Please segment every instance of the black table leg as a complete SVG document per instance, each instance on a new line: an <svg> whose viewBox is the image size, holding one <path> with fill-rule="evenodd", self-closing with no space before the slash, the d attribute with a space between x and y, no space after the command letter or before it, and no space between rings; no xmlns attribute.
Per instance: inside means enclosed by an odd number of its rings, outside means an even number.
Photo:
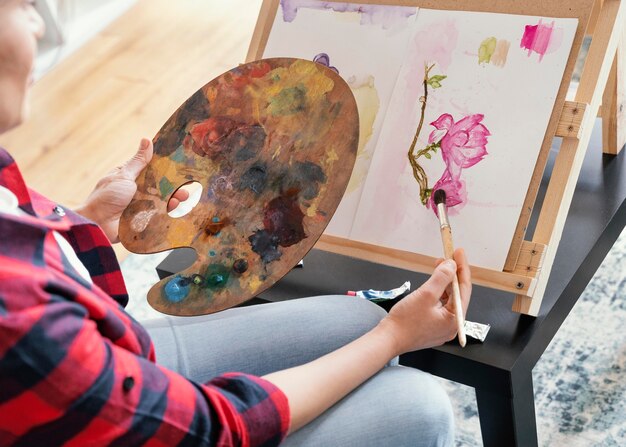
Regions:
<svg viewBox="0 0 626 447"><path fill-rule="evenodd" d="M531 447L538 446L532 378L531 372L526 377L511 384L511 393L498 393L476 389L476 394L484 447L501 447L506 446Z"/></svg>

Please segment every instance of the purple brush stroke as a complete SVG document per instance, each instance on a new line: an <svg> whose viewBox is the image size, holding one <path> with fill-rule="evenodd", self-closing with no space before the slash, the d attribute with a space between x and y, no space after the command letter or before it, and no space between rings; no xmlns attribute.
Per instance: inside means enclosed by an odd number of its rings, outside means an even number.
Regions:
<svg viewBox="0 0 626 447"><path fill-rule="evenodd" d="M291 22L295 19L300 8L305 8L323 10L332 10L336 12L357 12L361 14L361 25L379 25L384 29L389 29L411 16L417 14L417 7L407 7L388 5L364 5L345 3L328 2L316 0L281 0L281 4L283 12L283 18L285 22Z"/></svg>
<svg viewBox="0 0 626 447"><path fill-rule="evenodd" d="M333 66L330 65L330 57L325 53L321 53L316 55L313 59L314 62L318 63L327 67L331 70L339 74L339 72L337 68Z"/></svg>

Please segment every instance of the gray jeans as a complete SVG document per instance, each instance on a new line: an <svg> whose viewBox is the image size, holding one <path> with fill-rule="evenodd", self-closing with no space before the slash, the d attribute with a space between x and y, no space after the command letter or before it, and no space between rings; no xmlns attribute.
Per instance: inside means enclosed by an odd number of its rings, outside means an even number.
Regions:
<svg viewBox="0 0 626 447"><path fill-rule="evenodd" d="M196 381L204 382L219 374L230 371L244 372L260 376L311 361L346 344L374 327L386 313L381 308L361 298L342 296L321 296L284 302L230 309L220 313L197 317L164 317L143 323L154 340L157 362ZM357 446L361 447L408 446L448 446L453 444L453 417L450 403L446 394L432 376L418 370L393 364L385 368L311 423L289 436L283 446Z"/></svg>

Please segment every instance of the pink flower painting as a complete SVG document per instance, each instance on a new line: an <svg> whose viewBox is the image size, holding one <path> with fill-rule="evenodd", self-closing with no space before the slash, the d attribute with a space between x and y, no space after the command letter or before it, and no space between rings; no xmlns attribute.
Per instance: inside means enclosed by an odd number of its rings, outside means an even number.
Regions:
<svg viewBox="0 0 626 447"><path fill-rule="evenodd" d="M462 179L453 177L447 168L440 179L435 184L432 189L433 192L441 188L446 194L446 206L450 208L455 206L464 204L467 199L467 193L465 183ZM433 210L437 215L437 208L434 202L434 194L431 195L427 206Z"/></svg>
<svg viewBox="0 0 626 447"><path fill-rule="evenodd" d="M446 166L441 178L433 185L432 192L442 188L446 193L446 206L451 207L465 204L467 199L467 192L465 188L465 183L461 178L462 171L475 165L483 159L487 154L486 146L488 142L487 138L491 135L489 131L482 123L484 115L480 114L469 115L456 122L450 114L442 114L438 119L430 123L434 128L429 137L429 145L440 146L441 154ZM428 205L437 214L436 208L432 202L432 194Z"/></svg>
<svg viewBox="0 0 626 447"><path fill-rule="evenodd" d="M442 156L451 174L456 175L460 175L460 170L464 168L469 168L482 160L487 153L486 147L487 141L487 137L491 134L488 130L481 122L485 116L481 114L476 114L468 116L455 123L451 114L444 114L430 124L437 129L431 133L429 137L429 144L431 144L439 142L442 152Z"/></svg>
<svg viewBox="0 0 626 447"><path fill-rule="evenodd" d="M446 192L446 204L447 208L458 207L457 210L467 203L467 193L465 181L461 177L463 170L473 167L487 155L487 149L488 137L492 134L482 122L484 118L484 114L474 114L466 116L456 122L451 114L445 113L429 124L435 128L429 135L427 146L418 151L416 147L423 125L429 96L429 88L435 90L442 87L442 82L448 77L444 75L433 75L432 72L436 64L429 65L425 63L424 76L422 82L424 93L420 99L421 107L421 115L414 138L408 153L408 157L414 177L420 188L420 200L422 204L431 209L437 215L437 208L433 202L434 191L441 189ZM439 150L446 167L442 175L432 188L429 188L426 172L418 160L422 157L430 160Z"/></svg>

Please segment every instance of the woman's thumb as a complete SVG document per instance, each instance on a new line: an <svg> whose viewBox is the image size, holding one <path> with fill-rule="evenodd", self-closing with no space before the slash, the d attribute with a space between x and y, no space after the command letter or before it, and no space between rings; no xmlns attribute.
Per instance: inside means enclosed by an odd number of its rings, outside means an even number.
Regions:
<svg viewBox="0 0 626 447"><path fill-rule="evenodd" d="M153 148L152 141L146 138L142 138L139 148L133 157L124 164L123 169L128 176L134 180L147 165L151 159L153 154Z"/></svg>

